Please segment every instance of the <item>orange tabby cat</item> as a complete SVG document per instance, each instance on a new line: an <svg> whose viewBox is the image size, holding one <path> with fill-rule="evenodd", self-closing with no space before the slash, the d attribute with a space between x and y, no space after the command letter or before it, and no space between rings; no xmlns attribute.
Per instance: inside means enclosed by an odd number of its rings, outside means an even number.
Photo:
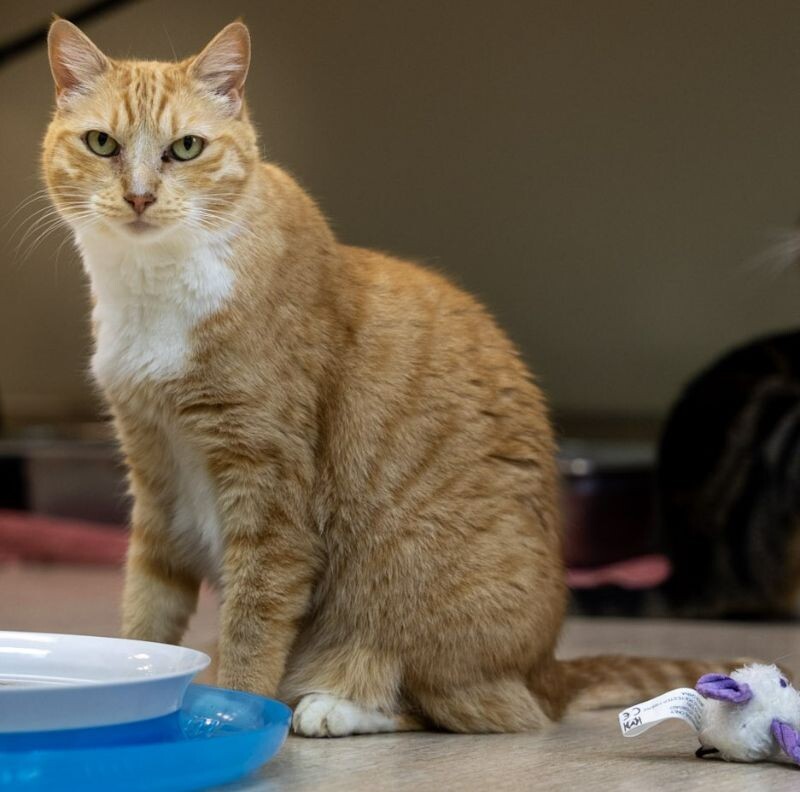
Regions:
<svg viewBox="0 0 800 792"><path fill-rule="evenodd" d="M135 503L124 600L124 635L164 642L180 642L204 578L222 590L219 683L281 697L295 706L294 729L304 735L332 735L436 727L459 731L510 731L537 728L560 716L571 699L586 704L639 696L694 679L707 668L684 662L602 658L557 663L553 655L565 609L553 437L542 397L511 343L480 304L433 272L388 256L339 244L312 200L283 171L262 162L242 96L251 45L244 24L231 23L197 56L178 63L111 61L72 24L60 19L50 28L49 49L58 105L44 143L44 171L53 201L72 228L91 282L95 340L93 372L110 405L127 460Z"/></svg>

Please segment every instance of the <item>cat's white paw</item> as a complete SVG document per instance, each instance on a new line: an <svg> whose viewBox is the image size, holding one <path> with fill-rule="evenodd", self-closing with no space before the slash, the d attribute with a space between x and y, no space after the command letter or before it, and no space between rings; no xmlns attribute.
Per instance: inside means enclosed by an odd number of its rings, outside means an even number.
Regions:
<svg viewBox="0 0 800 792"><path fill-rule="evenodd" d="M293 715L292 727L297 734L309 737L338 737L356 734L364 734L397 731L397 720L376 711L366 710L345 699L323 693L314 693L306 696L300 701Z"/></svg>

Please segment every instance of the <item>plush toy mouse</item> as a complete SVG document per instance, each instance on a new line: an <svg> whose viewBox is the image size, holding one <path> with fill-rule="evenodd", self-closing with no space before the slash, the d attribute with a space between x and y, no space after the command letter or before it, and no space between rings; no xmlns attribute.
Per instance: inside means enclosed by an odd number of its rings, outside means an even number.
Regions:
<svg viewBox="0 0 800 792"><path fill-rule="evenodd" d="M701 677L695 688L705 700L701 720L699 757L718 752L722 758L731 761L752 762L779 757L781 748L791 760L800 765L800 694L788 681L776 665L752 664L735 671L729 676L711 674Z"/></svg>

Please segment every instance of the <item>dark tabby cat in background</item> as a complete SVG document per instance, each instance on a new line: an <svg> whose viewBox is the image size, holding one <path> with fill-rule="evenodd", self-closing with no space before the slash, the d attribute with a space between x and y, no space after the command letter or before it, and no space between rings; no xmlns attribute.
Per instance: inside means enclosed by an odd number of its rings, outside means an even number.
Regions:
<svg viewBox="0 0 800 792"><path fill-rule="evenodd" d="M672 611L688 616L727 617L793 616L800 605L800 358L800 331L763 338L734 350L697 376L685 390L668 419L659 450L658 507L662 540L675 570L664 591Z"/></svg>

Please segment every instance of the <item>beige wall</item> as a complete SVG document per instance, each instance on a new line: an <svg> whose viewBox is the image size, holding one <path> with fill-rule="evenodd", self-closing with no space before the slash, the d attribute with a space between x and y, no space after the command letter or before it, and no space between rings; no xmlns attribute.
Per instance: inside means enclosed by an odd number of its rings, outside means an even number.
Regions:
<svg viewBox="0 0 800 792"><path fill-rule="evenodd" d="M109 54L160 57L191 52L239 12L252 26L255 50L248 95L269 157L290 168L320 201L343 240L389 249L433 263L485 298L524 349L559 410L661 413L690 371L741 338L797 324L800 281L795 271L779 275L752 262L775 230L792 224L800 208L800 4L775 0L524 2L288 2L207 3L145 0L85 28ZM86 296L78 261L61 231L26 256L16 256L8 238L19 223L19 216L0 231L0 392L7 412L19 418L92 414L96 405L84 374L87 359ZM5 217L37 186L37 150L52 98L44 50L19 59L0 71L2 173L0 216ZM52 8L36 1L2 24L3 38Z"/></svg>

